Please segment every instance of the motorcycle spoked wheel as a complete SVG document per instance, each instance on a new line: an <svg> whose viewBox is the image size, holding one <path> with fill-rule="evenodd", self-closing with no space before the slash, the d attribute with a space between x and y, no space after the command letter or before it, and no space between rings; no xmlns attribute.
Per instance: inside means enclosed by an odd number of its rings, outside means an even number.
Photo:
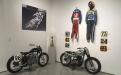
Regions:
<svg viewBox="0 0 121 75"><path fill-rule="evenodd" d="M69 66L71 62L71 58L65 53L62 53L60 57L61 64L65 66Z"/></svg>
<svg viewBox="0 0 121 75"><path fill-rule="evenodd" d="M89 57L91 58L87 58L85 62L85 68L88 72L92 74L96 74L96 73L100 72L101 68L101 64L99 60L93 57Z"/></svg>
<svg viewBox="0 0 121 75"><path fill-rule="evenodd" d="M39 66L43 67L47 65L49 60L49 57L47 53L42 53L40 56L39 54L38 61Z"/></svg>
<svg viewBox="0 0 121 75"><path fill-rule="evenodd" d="M19 72L22 68L22 66L20 66L20 62L16 62L14 61L14 57L12 57L14 56L10 57L7 63L7 70L12 73L16 73Z"/></svg>

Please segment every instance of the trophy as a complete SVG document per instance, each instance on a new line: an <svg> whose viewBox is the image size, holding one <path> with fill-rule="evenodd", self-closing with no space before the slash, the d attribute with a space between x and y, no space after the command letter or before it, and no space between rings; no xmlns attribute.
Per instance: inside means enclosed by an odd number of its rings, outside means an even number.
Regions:
<svg viewBox="0 0 121 75"><path fill-rule="evenodd" d="M51 38L50 47L54 47L53 36L51 36Z"/></svg>

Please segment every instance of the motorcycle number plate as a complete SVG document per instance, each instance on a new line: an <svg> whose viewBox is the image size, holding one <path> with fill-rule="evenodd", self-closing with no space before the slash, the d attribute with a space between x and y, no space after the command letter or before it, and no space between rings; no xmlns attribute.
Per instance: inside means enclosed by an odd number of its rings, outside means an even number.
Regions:
<svg viewBox="0 0 121 75"><path fill-rule="evenodd" d="M21 60L21 57L16 55L15 57L14 55L14 61L18 62L19 61Z"/></svg>

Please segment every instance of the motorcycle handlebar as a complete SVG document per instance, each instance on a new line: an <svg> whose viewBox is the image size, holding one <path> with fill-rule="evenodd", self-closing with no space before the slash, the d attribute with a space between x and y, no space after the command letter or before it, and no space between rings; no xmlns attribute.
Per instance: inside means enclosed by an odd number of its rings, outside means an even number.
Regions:
<svg viewBox="0 0 121 75"><path fill-rule="evenodd" d="M87 47L82 48L80 47L76 49L87 49Z"/></svg>
<svg viewBox="0 0 121 75"><path fill-rule="evenodd" d="M40 45L37 45L30 43L29 46L36 46L37 48L41 48Z"/></svg>

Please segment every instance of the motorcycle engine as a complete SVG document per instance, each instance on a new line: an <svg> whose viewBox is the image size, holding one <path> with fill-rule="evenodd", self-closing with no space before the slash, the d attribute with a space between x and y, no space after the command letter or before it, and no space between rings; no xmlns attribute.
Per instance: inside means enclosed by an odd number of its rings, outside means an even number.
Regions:
<svg viewBox="0 0 121 75"><path fill-rule="evenodd" d="M74 52L72 52L71 57L71 63L72 65L77 64L77 60L76 53Z"/></svg>
<svg viewBox="0 0 121 75"><path fill-rule="evenodd" d="M71 58L71 65L76 65L81 66L82 62L83 64L82 57L82 56L77 53L72 53Z"/></svg>
<svg viewBox="0 0 121 75"><path fill-rule="evenodd" d="M31 64L37 63L38 59L37 54L33 52L31 53L30 53L28 57L28 62L27 60L28 64L29 65L33 65Z"/></svg>
<svg viewBox="0 0 121 75"><path fill-rule="evenodd" d="M81 66L83 63L83 56L77 56L77 57L78 64L76 65Z"/></svg>

